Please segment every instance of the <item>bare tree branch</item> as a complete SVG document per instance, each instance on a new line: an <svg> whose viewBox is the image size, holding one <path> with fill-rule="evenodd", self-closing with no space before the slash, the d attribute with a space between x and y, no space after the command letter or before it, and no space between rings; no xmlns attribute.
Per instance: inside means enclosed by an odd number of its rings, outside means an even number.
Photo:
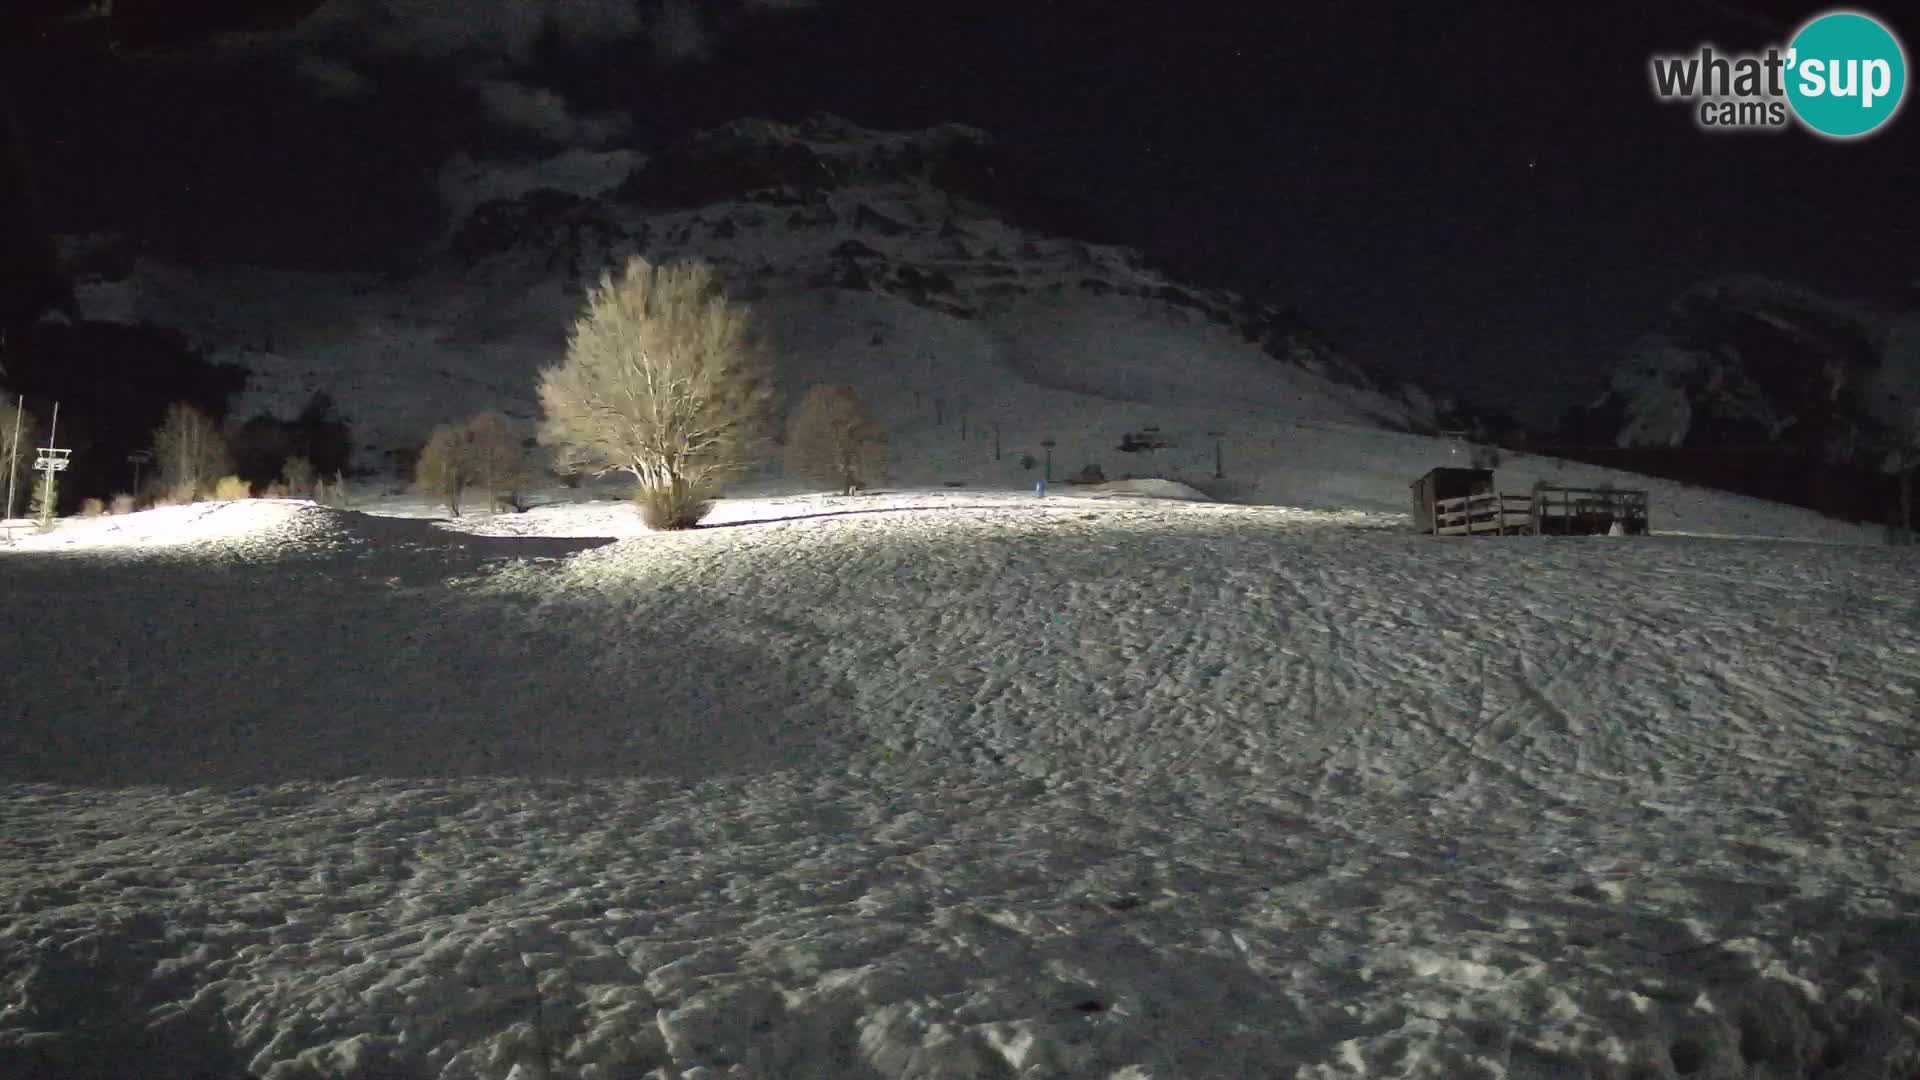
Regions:
<svg viewBox="0 0 1920 1080"><path fill-rule="evenodd" d="M639 258L630 260L618 279L605 274L570 334L566 361L542 372L539 391L545 414L540 441L557 448L567 463L597 472L627 471L637 479L642 499L679 499L690 514L727 479L745 466L763 431L773 392L765 365L750 337L747 309L720 296L711 268L697 262L656 267ZM682 515L668 514L681 526L693 524Z"/></svg>

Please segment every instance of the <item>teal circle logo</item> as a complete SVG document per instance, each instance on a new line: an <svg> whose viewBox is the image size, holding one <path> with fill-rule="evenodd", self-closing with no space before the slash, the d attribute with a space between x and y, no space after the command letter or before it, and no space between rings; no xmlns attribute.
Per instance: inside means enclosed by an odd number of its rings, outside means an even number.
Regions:
<svg viewBox="0 0 1920 1080"><path fill-rule="evenodd" d="M1815 18L1800 30L1789 46L1787 98L1801 122L1818 134L1838 139L1849 139L1872 133L1893 118L1904 98L1907 70L1904 50L1892 31L1872 16L1850 11L1836 11Z"/></svg>

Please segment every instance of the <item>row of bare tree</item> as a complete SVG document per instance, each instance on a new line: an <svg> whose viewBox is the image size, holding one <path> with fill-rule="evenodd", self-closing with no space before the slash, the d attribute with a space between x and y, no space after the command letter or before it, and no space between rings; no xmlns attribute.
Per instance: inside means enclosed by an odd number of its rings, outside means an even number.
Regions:
<svg viewBox="0 0 1920 1080"><path fill-rule="evenodd" d="M498 412L482 412L459 424L444 424L436 427L416 461L416 481L422 489L442 499L453 516L460 516L463 494L474 487L486 493L490 508L496 509L503 503L517 509L522 507L520 492L527 475L526 455L507 418Z"/></svg>
<svg viewBox="0 0 1920 1080"><path fill-rule="evenodd" d="M604 275L572 329L563 361L541 373L538 391L544 414L537 441L554 449L556 469L564 473L630 473L644 520L655 528L689 528L705 517L721 484L747 467L771 436L775 410L774 377L745 306L722 295L710 266L695 262L656 266L634 257L619 276ZM845 385L813 386L789 414L784 442L787 471L853 493L880 479L887 463L888 435L854 389ZM504 415L488 412L435 429L416 462L416 480L458 515L464 492L480 488L495 507L504 501L517 508L528 472L525 449ZM189 405L176 404L153 437L155 499L185 503L237 488L227 439L217 423ZM288 458L271 494L308 495L317 489L313 465L303 457Z"/></svg>
<svg viewBox="0 0 1920 1080"><path fill-rule="evenodd" d="M132 503L190 503L200 499L246 497L252 490L232 474L232 458L225 433L216 422L189 404L177 403L169 408L160 427L153 432L151 450L154 470L143 491L120 498ZM55 498L48 476L30 480L41 431L40 421L31 413L9 408L0 417L0 498L8 490L31 491L36 515L42 504ZM304 496L315 493L322 483L310 461L297 456L286 459L272 492ZM16 507L7 506L5 516L10 516Z"/></svg>
<svg viewBox="0 0 1920 1080"><path fill-rule="evenodd" d="M644 520L653 528L690 528L704 517L721 485L747 468L770 435L776 408L773 373L744 306L723 296L710 266L696 262L657 266L634 257L618 276L604 275L570 333L565 359L541 373L538 391L544 414L538 440L555 451L555 469L563 473L629 473ZM887 465L888 433L850 386L812 387L790 414L784 441L787 471L851 493L878 480ZM482 414L462 424L437 428L418 462L417 479L458 513L459 491L475 483L494 493L516 489L526 469L521 449L498 414Z"/></svg>

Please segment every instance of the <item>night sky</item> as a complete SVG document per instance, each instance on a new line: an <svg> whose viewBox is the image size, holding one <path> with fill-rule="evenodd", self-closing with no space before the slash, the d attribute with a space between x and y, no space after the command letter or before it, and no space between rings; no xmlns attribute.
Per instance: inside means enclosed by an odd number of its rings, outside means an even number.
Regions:
<svg viewBox="0 0 1920 1080"><path fill-rule="evenodd" d="M958 120L994 131L1021 169L1018 182L1077 235L1136 246L1190 278L1295 306L1362 362L1546 422L1595 392L1603 373L1687 285L1723 272L1755 272L1846 295L1880 297L1920 280L1920 116L1910 109L1875 138L1838 145L1799 132L1708 135L1649 92L1647 56L1701 45L1751 50L1781 40L1823 4L1662 2L1599 5L1321 1L1254 5L821 0L814 6L738 1L699 7L699 46L675 54L644 38L555 34L491 53L485 3L476 5L463 50L362 47L393 26L370 19L275 50L228 50L221 64L178 50L135 63L100 52L9 44L7 73L55 231L126 228L178 253L336 266L380 264L432 230L438 210L431 179L448 154L555 153L560 144L505 131L474 103L476 78L555 90L577 116L624 111L632 124L621 140L642 146L746 114L795 119L824 108L870 126L911 127ZM333 99L289 75L289 50L356 71L366 91ZM121 33L152 33L134 8ZM203 0L194 8L218 21L220 4Z"/></svg>

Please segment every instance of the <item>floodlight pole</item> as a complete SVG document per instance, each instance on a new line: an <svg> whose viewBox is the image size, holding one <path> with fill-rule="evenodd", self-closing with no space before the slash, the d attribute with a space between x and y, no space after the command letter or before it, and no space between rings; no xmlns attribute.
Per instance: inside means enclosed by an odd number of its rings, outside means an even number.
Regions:
<svg viewBox="0 0 1920 1080"><path fill-rule="evenodd" d="M7 501L4 514L0 516L0 520L10 519L14 503L18 469L18 443L24 416L24 395L20 395L18 400L15 429L13 433L11 453L8 459L9 465Z"/></svg>

